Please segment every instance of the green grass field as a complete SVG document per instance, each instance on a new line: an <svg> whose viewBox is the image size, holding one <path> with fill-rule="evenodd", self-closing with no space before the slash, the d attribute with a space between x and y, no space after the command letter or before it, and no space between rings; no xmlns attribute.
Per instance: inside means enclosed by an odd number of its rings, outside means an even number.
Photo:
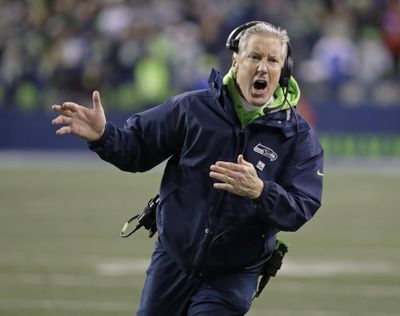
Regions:
<svg viewBox="0 0 400 316"><path fill-rule="evenodd" d="M126 219L140 211L147 201L157 191L162 171L156 170L146 174L128 174L102 163L64 163L68 157L63 162L47 164L44 160L24 164L17 162L0 166L0 316L97 315L110 315L121 316L134 315L139 299L145 271L154 241L148 238L145 230L125 240L119 237L120 228ZM392 316L400 314L400 166L393 170L387 167L385 172L375 168L361 168L356 164L356 168L327 167L325 171L324 203L318 214L298 232L281 234L281 238L289 243L290 249L281 272L255 301L249 315L304 316Z"/></svg>

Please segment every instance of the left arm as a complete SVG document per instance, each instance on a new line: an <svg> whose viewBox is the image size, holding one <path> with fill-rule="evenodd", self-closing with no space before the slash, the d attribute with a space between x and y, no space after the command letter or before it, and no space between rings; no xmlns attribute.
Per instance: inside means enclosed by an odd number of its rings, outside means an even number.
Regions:
<svg viewBox="0 0 400 316"><path fill-rule="evenodd" d="M260 218L281 230L286 231L296 231L314 215L321 205L323 181L323 152L321 148L320 152L306 159L299 161L288 167L279 181L266 181L262 193L258 199L252 201Z"/></svg>

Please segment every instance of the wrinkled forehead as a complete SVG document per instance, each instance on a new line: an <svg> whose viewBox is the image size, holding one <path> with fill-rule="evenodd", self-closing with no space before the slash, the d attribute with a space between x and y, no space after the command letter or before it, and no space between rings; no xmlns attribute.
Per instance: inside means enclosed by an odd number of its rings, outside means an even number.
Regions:
<svg viewBox="0 0 400 316"><path fill-rule="evenodd" d="M247 41L247 45L243 48L242 52L245 53L254 52L259 53L263 55L277 55L277 57L283 57L283 53L282 44L279 39L275 36L267 34L254 34L249 37Z"/></svg>

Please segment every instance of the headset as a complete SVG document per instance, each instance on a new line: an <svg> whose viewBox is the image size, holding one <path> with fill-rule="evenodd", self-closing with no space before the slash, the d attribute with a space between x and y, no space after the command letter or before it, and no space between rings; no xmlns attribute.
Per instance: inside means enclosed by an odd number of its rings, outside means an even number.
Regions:
<svg viewBox="0 0 400 316"><path fill-rule="evenodd" d="M260 21L252 21L241 25L234 29L230 34L227 39L226 44L226 48L238 54L239 48L239 43L244 31L253 26L261 23L262 24L268 25L276 29L280 28L268 22ZM288 88L289 83L293 67L293 62L290 43L288 41L287 46L287 55L282 68L279 83L282 88Z"/></svg>

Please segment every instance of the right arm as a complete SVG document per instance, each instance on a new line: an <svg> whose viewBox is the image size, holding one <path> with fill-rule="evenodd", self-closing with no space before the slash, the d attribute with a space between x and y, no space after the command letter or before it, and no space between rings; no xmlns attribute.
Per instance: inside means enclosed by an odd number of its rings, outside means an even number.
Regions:
<svg viewBox="0 0 400 316"><path fill-rule="evenodd" d="M52 123L56 125L65 125L57 131L57 135L74 134L88 141L89 148L94 151L104 160L111 163L122 170L135 172L149 170L173 154L179 154L179 149L186 130L183 118L180 114L179 107L170 102L158 106L134 115L126 121L124 128L118 128L112 123L106 121L99 94L95 91L93 95L93 110L68 101L62 105L54 105L52 109L60 114Z"/></svg>
<svg viewBox="0 0 400 316"><path fill-rule="evenodd" d="M95 152L104 160L111 163L123 171L140 172L147 171L160 163L172 155L179 155L181 146L185 132L185 125L180 117L178 109L168 101L167 103L157 106L143 112L135 114L127 120L123 128L118 128L112 122L107 122L104 133L100 139L95 141L89 142L89 148Z"/></svg>

